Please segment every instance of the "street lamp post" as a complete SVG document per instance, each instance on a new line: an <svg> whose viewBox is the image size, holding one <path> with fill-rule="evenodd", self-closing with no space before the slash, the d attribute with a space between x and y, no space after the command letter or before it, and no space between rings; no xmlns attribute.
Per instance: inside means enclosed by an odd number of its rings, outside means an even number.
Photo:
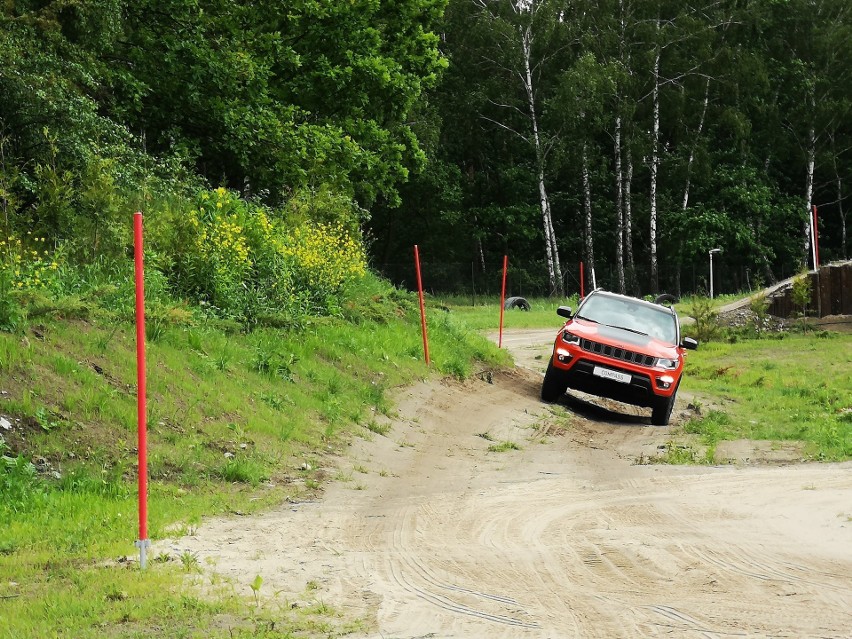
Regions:
<svg viewBox="0 0 852 639"><path fill-rule="evenodd" d="M714 298L713 259L713 254L721 252L721 248L715 248L710 250L709 249L710 275L710 289L709 291L710 295L710 299Z"/></svg>

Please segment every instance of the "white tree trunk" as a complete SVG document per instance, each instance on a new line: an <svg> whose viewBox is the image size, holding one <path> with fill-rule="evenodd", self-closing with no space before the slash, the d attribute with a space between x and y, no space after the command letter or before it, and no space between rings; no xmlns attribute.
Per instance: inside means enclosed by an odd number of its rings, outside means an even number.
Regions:
<svg viewBox="0 0 852 639"><path fill-rule="evenodd" d="M545 154L541 143L538 125L532 74L530 62L531 58L532 36L531 27L527 26L521 32L524 72L523 79L528 102L529 116L533 133L533 140L537 166L539 194L544 233L549 282L551 295L564 295L561 268L559 260L558 245L552 222L551 210L547 193L545 177Z"/></svg>
<svg viewBox="0 0 852 639"><path fill-rule="evenodd" d="M835 166L836 180L836 187L838 206L841 224L841 253L844 259L848 258L847 249L847 234L846 213L843 208L843 200L842 181L840 175Z"/></svg>
<svg viewBox="0 0 852 639"><path fill-rule="evenodd" d="M696 150L702 133L708 107L709 103L709 97L710 77L706 78L704 99L700 118L695 137L691 146L686 168L686 177L682 202L682 211L685 216L688 207L691 183L691 168L693 164ZM681 274L685 241L681 238L679 244L677 263L676 283L675 289L679 297L681 293Z"/></svg>
<svg viewBox="0 0 852 639"><path fill-rule="evenodd" d="M657 233L657 185L659 161L660 111L660 78L659 73L661 50L659 45L656 50L653 73L654 84L653 91L653 123L652 146L650 169L650 233L649 237L650 251L650 282L651 292L658 293ZM659 30L659 21L657 26Z"/></svg>
<svg viewBox="0 0 852 639"><path fill-rule="evenodd" d="M696 131L696 135L692 145L688 159L686 170L686 180L682 204L682 210L686 211L688 207L691 181L691 168L694 161L695 153L698 144L702 133L708 107L709 103L709 95L710 79L709 76L706 80L704 97L702 111L698 126Z"/></svg>
<svg viewBox="0 0 852 639"><path fill-rule="evenodd" d="M626 171L624 185L624 233L627 275L627 285L630 293L634 294L638 293L633 250L632 245L632 190L633 168L632 154L628 146L626 154Z"/></svg>
<svg viewBox="0 0 852 639"><path fill-rule="evenodd" d="M582 148L582 176L584 199L585 239L585 261L590 274L595 271L593 230L593 220L591 198L591 192L588 162L587 144L584 140Z"/></svg>
<svg viewBox="0 0 852 639"><path fill-rule="evenodd" d="M806 152L807 158L805 196L808 214L804 223L803 231L804 233L804 262L806 266L810 262L811 243L810 230L811 226L810 222L812 213L815 159L816 149L815 130L813 126L809 129L808 138L808 144Z"/></svg>
<svg viewBox="0 0 852 639"><path fill-rule="evenodd" d="M625 282L624 259L624 222L623 183L621 149L621 116L616 116L615 125L614 159L615 167L616 195L616 263L618 286L618 291L623 294L626 292Z"/></svg>

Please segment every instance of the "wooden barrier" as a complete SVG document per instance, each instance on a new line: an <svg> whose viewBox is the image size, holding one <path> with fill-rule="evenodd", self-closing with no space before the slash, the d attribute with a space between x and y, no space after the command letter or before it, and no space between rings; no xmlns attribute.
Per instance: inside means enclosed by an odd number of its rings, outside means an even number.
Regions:
<svg viewBox="0 0 852 639"><path fill-rule="evenodd" d="M807 274L811 281L811 299L806 314L813 317L825 317L831 315L852 315L852 261L833 263L821 266L818 272L814 271ZM770 297L769 314L778 317L790 317L795 316L801 311L792 301L792 283L778 290Z"/></svg>

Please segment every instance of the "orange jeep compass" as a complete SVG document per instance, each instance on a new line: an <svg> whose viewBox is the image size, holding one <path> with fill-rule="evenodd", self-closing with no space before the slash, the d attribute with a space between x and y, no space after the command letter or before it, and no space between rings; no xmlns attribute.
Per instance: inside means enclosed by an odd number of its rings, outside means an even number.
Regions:
<svg viewBox="0 0 852 639"><path fill-rule="evenodd" d="M697 349L698 341L688 337L681 339L678 317L673 308L627 296L597 290L584 297L575 315L568 307L560 306L556 312L567 320L557 336L542 386L541 397L545 402L554 402L569 388L598 396L652 409L651 424L668 425L683 370L685 349Z"/></svg>

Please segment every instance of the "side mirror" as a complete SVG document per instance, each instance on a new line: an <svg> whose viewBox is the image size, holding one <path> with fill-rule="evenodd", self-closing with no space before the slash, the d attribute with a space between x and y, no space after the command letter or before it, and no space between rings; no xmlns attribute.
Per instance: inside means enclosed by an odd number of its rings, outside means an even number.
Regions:
<svg viewBox="0 0 852 639"><path fill-rule="evenodd" d="M565 306L559 306L556 311L559 316L569 319L572 317L572 308Z"/></svg>
<svg viewBox="0 0 852 639"><path fill-rule="evenodd" d="M696 350L698 347L698 341L690 337L684 337L682 341L682 347L692 350Z"/></svg>

